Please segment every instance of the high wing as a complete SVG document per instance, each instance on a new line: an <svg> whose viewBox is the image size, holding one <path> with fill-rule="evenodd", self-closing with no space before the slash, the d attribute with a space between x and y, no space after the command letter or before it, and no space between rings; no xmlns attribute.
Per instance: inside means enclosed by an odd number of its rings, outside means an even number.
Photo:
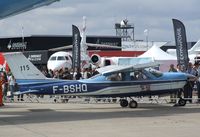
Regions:
<svg viewBox="0 0 200 137"><path fill-rule="evenodd" d="M149 63L140 64L132 65L111 65L97 69L98 72L103 74L104 75L108 75L119 72L123 72L136 70L141 69L152 67L155 67L161 65L157 62L151 62Z"/></svg>
<svg viewBox="0 0 200 137"><path fill-rule="evenodd" d="M0 19L1 19L11 16L19 14L23 12L43 6L48 5L54 2L58 1L60 0L1 0L0 3Z"/></svg>
<svg viewBox="0 0 200 137"><path fill-rule="evenodd" d="M110 49L121 49L121 47L108 45L99 44L87 43L86 42L86 46L97 49L107 49L105 48ZM67 50L71 50L73 46L74 45L66 45L68 46L64 46L56 48L49 49L49 51L56 51Z"/></svg>

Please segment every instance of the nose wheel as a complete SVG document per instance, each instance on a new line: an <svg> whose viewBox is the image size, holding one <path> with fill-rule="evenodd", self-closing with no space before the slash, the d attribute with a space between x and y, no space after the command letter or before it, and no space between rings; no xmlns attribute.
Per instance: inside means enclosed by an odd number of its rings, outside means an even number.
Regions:
<svg viewBox="0 0 200 137"><path fill-rule="evenodd" d="M120 106L124 108L125 107L129 106L131 108L137 108L138 104L135 100L131 99L131 100L129 103L127 99L121 99L120 102Z"/></svg>
<svg viewBox="0 0 200 137"><path fill-rule="evenodd" d="M180 98L178 102L178 105L181 106L185 106L186 104L186 100L181 98Z"/></svg>
<svg viewBox="0 0 200 137"><path fill-rule="evenodd" d="M132 108L137 108L138 104L135 100L131 100L129 103L129 107Z"/></svg>

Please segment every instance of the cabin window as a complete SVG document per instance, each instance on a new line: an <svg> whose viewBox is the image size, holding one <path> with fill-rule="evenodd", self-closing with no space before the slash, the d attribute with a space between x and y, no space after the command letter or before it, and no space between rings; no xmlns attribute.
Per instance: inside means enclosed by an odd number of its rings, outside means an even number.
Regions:
<svg viewBox="0 0 200 137"><path fill-rule="evenodd" d="M56 56L53 56L49 59L52 61L56 60Z"/></svg>
<svg viewBox="0 0 200 137"><path fill-rule="evenodd" d="M116 73L114 74L113 74L107 77L109 78L106 79L113 81L121 81L122 79L121 73Z"/></svg>
<svg viewBox="0 0 200 137"><path fill-rule="evenodd" d="M131 72L130 75L130 79L133 80L143 80L147 79L147 76L141 71L133 71L135 72Z"/></svg>
<svg viewBox="0 0 200 137"><path fill-rule="evenodd" d="M61 61L66 59L65 58L64 56L63 56L58 56L57 60Z"/></svg>
<svg viewBox="0 0 200 137"><path fill-rule="evenodd" d="M163 73L157 70L153 69L149 69L148 71L153 75L156 77L160 77L164 74Z"/></svg>

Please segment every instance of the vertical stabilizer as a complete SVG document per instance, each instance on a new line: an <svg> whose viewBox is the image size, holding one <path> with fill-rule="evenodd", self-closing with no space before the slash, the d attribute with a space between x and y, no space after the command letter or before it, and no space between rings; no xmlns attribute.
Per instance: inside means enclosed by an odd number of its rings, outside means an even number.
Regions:
<svg viewBox="0 0 200 137"><path fill-rule="evenodd" d="M196 52L196 50L200 50L200 40L198 40L194 46L189 50L188 49L189 54L195 54Z"/></svg>
<svg viewBox="0 0 200 137"><path fill-rule="evenodd" d="M11 71L15 78L16 79L43 79L47 78L31 63L23 54L24 53L19 52L16 52L12 53L5 53L3 54L7 63L8 63L8 67L9 66Z"/></svg>
<svg viewBox="0 0 200 137"><path fill-rule="evenodd" d="M81 34L81 60L84 61L88 61L88 63L90 59L87 52L88 47L86 43L86 18L87 17L83 16L83 24Z"/></svg>

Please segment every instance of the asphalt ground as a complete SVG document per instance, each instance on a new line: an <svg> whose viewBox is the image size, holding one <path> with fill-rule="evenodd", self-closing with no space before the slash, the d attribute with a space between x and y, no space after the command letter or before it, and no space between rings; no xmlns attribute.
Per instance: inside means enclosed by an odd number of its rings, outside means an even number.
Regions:
<svg viewBox="0 0 200 137"><path fill-rule="evenodd" d="M199 129L200 129L200 104L188 104L184 107L173 107L173 104L161 103L140 103L137 109L126 108L121 108L118 103L48 103L26 103L21 102L19 103L5 103L6 106L0 107L0 137L199 137L200 135Z"/></svg>

